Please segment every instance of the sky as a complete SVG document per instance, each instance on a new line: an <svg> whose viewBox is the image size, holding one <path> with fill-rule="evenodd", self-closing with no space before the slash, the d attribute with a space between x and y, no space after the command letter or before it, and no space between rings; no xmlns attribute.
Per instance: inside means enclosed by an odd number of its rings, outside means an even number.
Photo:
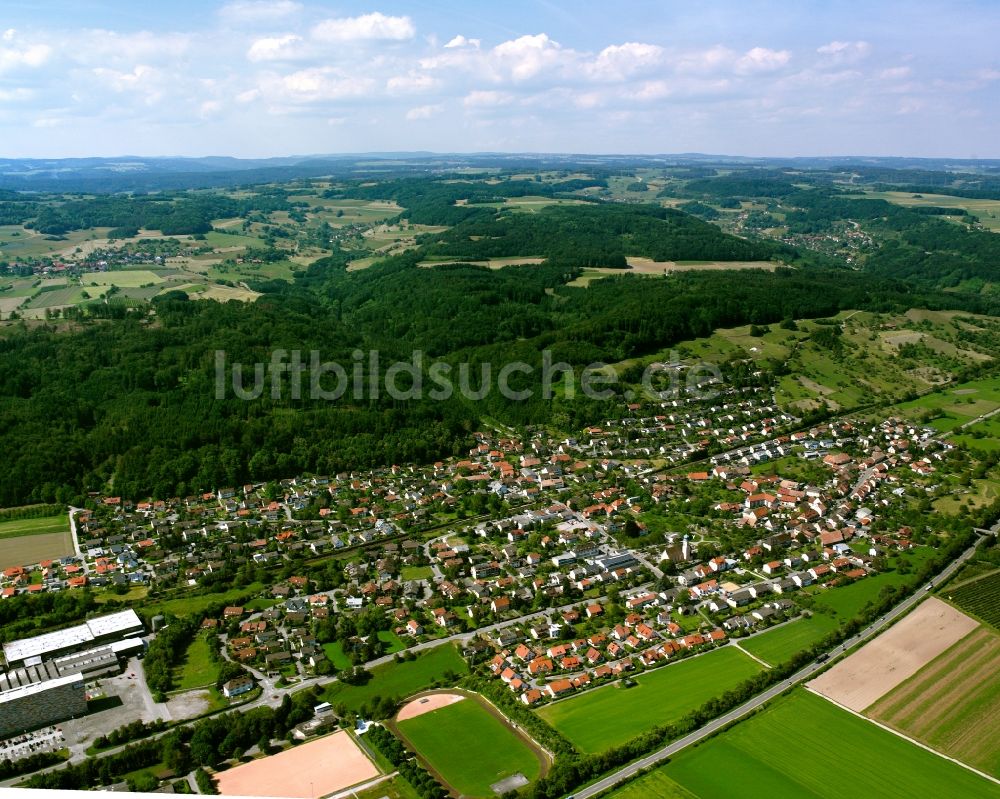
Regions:
<svg viewBox="0 0 1000 799"><path fill-rule="evenodd" d="M715 0L711 2L651 0L436 0L366 3L319 0L144 0L0 0L0 157L232 155L242 157L422 150L441 152L704 153L761 156L856 155L1000 158L1000 1Z"/></svg>

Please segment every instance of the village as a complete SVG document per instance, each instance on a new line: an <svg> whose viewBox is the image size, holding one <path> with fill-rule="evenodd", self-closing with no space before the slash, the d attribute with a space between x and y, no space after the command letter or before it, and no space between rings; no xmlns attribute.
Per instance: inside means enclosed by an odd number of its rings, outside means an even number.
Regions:
<svg viewBox="0 0 1000 799"><path fill-rule="evenodd" d="M245 665L251 675L224 687L226 696L252 690L255 680L278 686L333 675L410 648L453 640L529 706L724 645L811 613L812 597L881 572L901 553L931 549L928 531L885 527L894 505L925 492L951 447L932 430L889 418L880 422L841 421L785 434L798 420L778 412L759 388L730 391L701 405L676 400L624 406L622 416L585 429L578 438L554 439L536 431L529 440L480 432L466 457L432 464L223 488L183 499L138 501L116 496L94 496L93 507L72 512L76 555L4 569L1 595L87 589L128 605L131 598L182 597L222 588L258 594L246 607L234 604L200 622L229 660ZM679 471L675 465L703 451L715 451L697 471ZM663 529L663 523L690 518L688 529Z"/></svg>

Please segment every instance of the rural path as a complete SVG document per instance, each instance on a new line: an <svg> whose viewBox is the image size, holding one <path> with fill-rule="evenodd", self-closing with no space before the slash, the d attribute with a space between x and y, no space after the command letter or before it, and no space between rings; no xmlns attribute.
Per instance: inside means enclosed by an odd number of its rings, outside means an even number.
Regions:
<svg viewBox="0 0 1000 799"><path fill-rule="evenodd" d="M760 664L765 668L770 669L772 665L748 651L735 641L730 641L731 645L746 655Z"/></svg>
<svg viewBox="0 0 1000 799"><path fill-rule="evenodd" d="M574 799L590 799L611 788L634 777L641 771L657 765L674 756L689 746L698 743L752 712L790 688L808 679L855 646L875 636L925 598L935 582L945 580L955 573L976 551L978 540L940 572L934 580L921 587L883 616L842 644L839 653L828 659L811 663L790 677L776 684L747 702L717 718L695 731L597 781L574 793Z"/></svg>
<svg viewBox="0 0 1000 799"><path fill-rule="evenodd" d="M71 506L69 508L69 519L70 529L74 550L77 557L81 559L81 565L85 574L89 569L83 558L80 546L75 517L81 509Z"/></svg>

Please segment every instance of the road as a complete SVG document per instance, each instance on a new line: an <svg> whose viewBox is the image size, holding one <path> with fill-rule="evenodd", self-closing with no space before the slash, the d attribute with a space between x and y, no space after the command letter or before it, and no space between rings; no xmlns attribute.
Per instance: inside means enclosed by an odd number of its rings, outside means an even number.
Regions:
<svg viewBox="0 0 1000 799"><path fill-rule="evenodd" d="M628 765L616 772L574 793L575 799L587 799L634 777L637 773L672 757L684 749L703 740L729 724L747 715L790 688L806 680L857 645L873 637L925 598L933 584L948 579L975 553L976 547L975 543L943 570L929 583L922 586L882 617L843 643L838 654L822 662L814 662L740 706L715 719L697 730L671 743L657 751Z"/></svg>

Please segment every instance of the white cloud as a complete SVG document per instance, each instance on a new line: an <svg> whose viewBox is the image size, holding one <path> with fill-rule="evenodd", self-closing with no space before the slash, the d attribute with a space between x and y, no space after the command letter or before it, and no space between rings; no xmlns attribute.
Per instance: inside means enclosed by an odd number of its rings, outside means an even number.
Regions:
<svg viewBox="0 0 1000 799"><path fill-rule="evenodd" d="M991 69L986 69L978 70L977 76L980 80L989 81L993 81L1000 80L1000 70L996 69Z"/></svg>
<svg viewBox="0 0 1000 799"><path fill-rule="evenodd" d="M235 98L238 103L243 104L251 103L260 97L261 93L259 89L251 89L238 93Z"/></svg>
<svg viewBox="0 0 1000 799"><path fill-rule="evenodd" d="M513 102L514 98L512 94L505 92L490 90L476 90L469 93L463 100L465 107L470 108L482 108L503 106L508 105Z"/></svg>
<svg viewBox="0 0 1000 799"><path fill-rule="evenodd" d="M4 89L0 88L0 103L13 102L28 100L34 96L34 92L27 88L19 87L12 89Z"/></svg>
<svg viewBox="0 0 1000 799"><path fill-rule="evenodd" d="M206 119L215 116L222 110L222 106L221 102L214 100L208 100L201 103L199 107L199 118Z"/></svg>
<svg viewBox="0 0 1000 799"><path fill-rule="evenodd" d="M410 121L430 119L442 112L444 107L439 104L434 104L430 105L425 105L412 108L407 111L405 118Z"/></svg>
<svg viewBox="0 0 1000 799"><path fill-rule="evenodd" d="M754 47L743 55L735 64L735 71L739 74L749 74L775 71L789 63L792 54L786 50L777 51L760 47Z"/></svg>
<svg viewBox="0 0 1000 799"><path fill-rule="evenodd" d="M526 35L500 44L493 48L492 54L509 73L515 81L527 80L558 64L563 56L561 45L549 38L547 34L541 33L534 35Z"/></svg>
<svg viewBox="0 0 1000 799"><path fill-rule="evenodd" d="M657 45L634 42L627 42L620 45L612 45L603 49L592 63L588 65L587 71L594 78L606 80L622 80L637 73L656 67L663 62L664 54L663 48Z"/></svg>
<svg viewBox="0 0 1000 799"><path fill-rule="evenodd" d="M239 0L225 5L218 11L219 16L226 22L233 24L249 24L282 20L299 12L302 8L300 3L289 0Z"/></svg>
<svg viewBox="0 0 1000 799"><path fill-rule="evenodd" d="M284 76L268 76L262 83L260 90L272 100L306 104L327 101L334 101L358 97L367 94L374 86L374 81L369 78L359 78L346 75L340 71L329 67L317 67L298 71Z"/></svg>
<svg viewBox="0 0 1000 799"><path fill-rule="evenodd" d="M411 71L408 75L390 77L386 83L387 90L397 94L425 92L438 87L441 82L436 78L430 75Z"/></svg>
<svg viewBox="0 0 1000 799"><path fill-rule="evenodd" d="M386 40L399 41L411 39L415 35L416 29L411 19L406 16L387 16L379 12L375 12L356 17L338 18L324 20L315 26L312 31L313 37L323 42L341 42Z"/></svg>
<svg viewBox="0 0 1000 799"><path fill-rule="evenodd" d="M710 73L729 68L737 58L737 53L719 44L706 50L685 52L674 58L675 69L682 73Z"/></svg>
<svg viewBox="0 0 1000 799"><path fill-rule="evenodd" d="M52 52L52 48L45 44L33 44L20 47L8 47L0 48L0 73L23 67L38 68L47 62ZM12 41L14 37L13 31L7 31L4 36L4 41ZM7 33L12 34L8 40Z"/></svg>
<svg viewBox="0 0 1000 799"><path fill-rule="evenodd" d="M481 40L477 38L467 38L462 35L457 35L443 46L450 49L468 47L474 49L479 49L481 44Z"/></svg>
<svg viewBox="0 0 1000 799"><path fill-rule="evenodd" d="M899 66L895 67L883 69L879 74L879 77L883 80L895 80L907 78L911 75L912 71L910 67L904 66Z"/></svg>
<svg viewBox="0 0 1000 799"><path fill-rule="evenodd" d="M639 87L633 91L629 92L628 96L632 99L644 102L652 101L669 97L673 92L671 86L664 80L657 80L653 81L647 81L639 85Z"/></svg>
<svg viewBox="0 0 1000 799"><path fill-rule="evenodd" d="M255 62L272 61L286 59L294 55L298 45L302 42L302 38L294 34L288 34L278 37L261 38L253 42L246 55L249 60Z"/></svg>
<svg viewBox="0 0 1000 799"><path fill-rule="evenodd" d="M144 84L148 84L157 76L155 71L151 66L139 64L130 72L125 72L108 68L97 68L93 70L93 74L104 83L117 92L121 92L139 88Z"/></svg>
<svg viewBox="0 0 1000 799"><path fill-rule="evenodd" d="M818 48L816 52L824 57L824 61L831 64L854 64L866 58L871 50L871 45L866 41L861 40L850 42L839 41L835 40Z"/></svg>

